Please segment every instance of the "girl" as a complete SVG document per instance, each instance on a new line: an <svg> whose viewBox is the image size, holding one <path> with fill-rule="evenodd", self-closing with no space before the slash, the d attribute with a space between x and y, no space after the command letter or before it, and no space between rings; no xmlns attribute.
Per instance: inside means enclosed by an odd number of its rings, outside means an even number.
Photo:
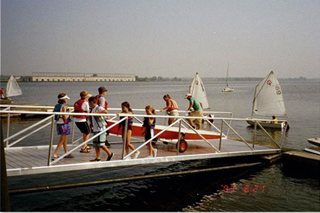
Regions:
<svg viewBox="0 0 320 213"><path fill-rule="evenodd" d="M130 142L131 138L132 128L133 121L131 117L129 115L128 120L126 139L125 144L126 142L125 148L127 156L129 153L129 147L131 150L135 150L135 148ZM131 108L130 109L130 104L127 102L123 102L121 105L122 111L121 113L129 114L133 114L133 112ZM118 132L121 127L122 129L122 139L124 140L125 122L125 120L119 124L119 127ZM134 159L138 158L138 157L140 153L141 152L137 151L134 154ZM121 120L124 117L120 117ZM131 157L130 157L126 159L131 159ZM117 115L119 115L118 113Z"/></svg>
<svg viewBox="0 0 320 213"><path fill-rule="evenodd" d="M67 145L67 135L70 135L70 125L69 123L71 120L69 115L56 115L55 118L57 126L57 134L60 135L60 140L53 155L52 160L53 160L59 157L58 154L61 147L63 144L63 147L66 154L68 152ZM65 112L69 111L66 106L67 100L67 99L71 99L64 93L60 93L58 96L58 104L55 105L54 112ZM72 158L74 157L71 153L64 158Z"/></svg>
<svg viewBox="0 0 320 213"><path fill-rule="evenodd" d="M155 118L151 117L145 117L144 120L142 128L145 128L144 135L145 133L145 141L147 141L151 139L154 135L154 130L156 121ZM146 158L156 157L157 155L157 149L154 149L152 146L151 140L147 145L149 149L149 156ZM149 115L155 115L156 113L154 108L150 105L149 105L145 107L146 114Z"/></svg>

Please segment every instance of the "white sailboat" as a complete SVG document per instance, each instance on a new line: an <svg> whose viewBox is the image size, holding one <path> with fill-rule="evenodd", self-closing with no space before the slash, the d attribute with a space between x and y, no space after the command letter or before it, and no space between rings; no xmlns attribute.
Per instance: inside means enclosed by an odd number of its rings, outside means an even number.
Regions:
<svg viewBox="0 0 320 213"><path fill-rule="evenodd" d="M202 103L203 109L208 109L210 108L208 102L206 93L204 85L202 81L197 72L189 88L189 93L193 96L191 97L195 97L198 101Z"/></svg>
<svg viewBox="0 0 320 213"><path fill-rule="evenodd" d="M229 61L228 64L227 72L226 83L226 87L221 91L224 92L233 92L234 90L234 89L229 87L228 82L229 68Z"/></svg>
<svg viewBox="0 0 320 213"><path fill-rule="evenodd" d="M251 119L254 116L259 116L266 117L270 119L274 116L278 117L279 116L287 116L283 98L281 87L273 71L272 71L255 87L255 91L253 101ZM276 122L259 122L263 127L272 128L281 128L284 126L283 123L275 121ZM250 125L254 125L254 122L247 120Z"/></svg>
<svg viewBox="0 0 320 213"><path fill-rule="evenodd" d="M17 96L22 95L22 91L19 85L14 76L10 76L10 77L7 83L6 92L6 97L3 99L1 99L1 103L4 104L8 104L12 103L12 101L9 97Z"/></svg>

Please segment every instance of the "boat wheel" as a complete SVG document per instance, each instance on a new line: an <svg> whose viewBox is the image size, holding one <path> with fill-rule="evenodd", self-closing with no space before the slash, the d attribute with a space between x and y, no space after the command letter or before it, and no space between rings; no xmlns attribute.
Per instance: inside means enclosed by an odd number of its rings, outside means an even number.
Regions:
<svg viewBox="0 0 320 213"><path fill-rule="evenodd" d="M188 146L187 142L183 139L181 139L180 142L179 152L182 153L183 153L187 150ZM178 150L178 144L177 142L176 147Z"/></svg>

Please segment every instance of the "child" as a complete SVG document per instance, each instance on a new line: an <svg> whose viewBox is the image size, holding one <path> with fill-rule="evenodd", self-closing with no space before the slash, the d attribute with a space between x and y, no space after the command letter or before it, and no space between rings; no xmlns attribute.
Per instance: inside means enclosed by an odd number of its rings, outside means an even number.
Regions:
<svg viewBox="0 0 320 213"><path fill-rule="evenodd" d="M74 103L74 112L79 113L89 113L90 111L89 109L88 98L92 96L89 92L85 91L82 91L80 94L81 99L80 99ZM86 117L87 116L81 115L73 115L75 122L76 125L83 135L83 142L88 140L90 136L90 129L87 122ZM89 146L86 144L84 144L81 149L80 152L81 153L89 153Z"/></svg>
<svg viewBox="0 0 320 213"><path fill-rule="evenodd" d="M125 148L127 156L129 153L129 148L133 150L135 150L135 147L130 143L132 130L132 125L133 121L131 117L129 115L128 120L127 130L126 139L126 144ZM130 109L130 105L128 102L124 102L121 104L122 110L122 112L120 113L133 114L133 112L131 108ZM122 139L124 140L125 122L126 121L124 121L119 124L119 127L118 132L121 127L122 129ZM135 159L138 158L138 157L140 153L139 151L136 151L133 158ZM120 117L121 120L124 117ZM131 159L131 157L126 158L129 159ZM119 115L118 113L117 115Z"/></svg>
<svg viewBox="0 0 320 213"><path fill-rule="evenodd" d="M93 140L93 145L95 148L96 153L96 157L94 160L90 160L91 162L96 161L101 161L100 152L100 146L108 155L108 159L107 157L106 161L110 161L114 155L114 153L110 152L108 148L105 146L106 134L102 134ZM90 117L92 128L93 126L93 136L96 135L102 131L106 129L105 124L102 119L104 119L104 118L96 116L92 116ZM89 100L89 105L91 109L91 113L107 113L107 112L104 108L97 105L97 101L95 97L90 97Z"/></svg>
<svg viewBox="0 0 320 213"><path fill-rule="evenodd" d="M154 135L154 131L156 120L155 122L155 118L151 117L145 117L144 120L142 128L145 128L145 132L144 130L145 136L145 141L147 141L151 139ZM147 145L148 145L149 151L149 156L146 158L156 157L157 155L157 149L154 149L152 146L151 140ZM155 109L150 105L149 105L145 107L146 114L149 115L156 114Z"/></svg>
<svg viewBox="0 0 320 213"><path fill-rule="evenodd" d="M69 115L56 115L55 118L57 126L57 134L60 135L60 140L53 155L52 160L54 160L59 157L58 154L61 147L63 144L63 147L66 154L68 152L67 145L67 135L70 135L70 125L69 123L71 120ZM54 112L67 112L68 110L66 106L67 100L70 99L65 93L60 93L58 96L58 104L55 105ZM66 158L71 158L75 157L71 154L68 155L64 157Z"/></svg>
<svg viewBox="0 0 320 213"><path fill-rule="evenodd" d="M98 105L102 107L107 111L108 104L104 96L106 95L107 91L107 89L103 86L102 86L98 88L99 95L96 96L97 102ZM107 139L107 138L106 139L105 145L108 147L110 147L111 146ZM109 134L108 130L106 133L106 137L108 136ZM108 115L107 119L109 120L110 118Z"/></svg>

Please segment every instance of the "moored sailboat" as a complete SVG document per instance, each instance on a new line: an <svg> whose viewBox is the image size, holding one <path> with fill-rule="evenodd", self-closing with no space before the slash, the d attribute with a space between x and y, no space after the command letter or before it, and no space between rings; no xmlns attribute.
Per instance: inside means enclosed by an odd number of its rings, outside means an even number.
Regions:
<svg viewBox="0 0 320 213"><path fill-rule="evenodd" d="M280 84L273 71L272 71L255 87L255 91L252 106L252 113L250 119L251 119L255 116L269 117L271 119L272 116L283 116L281 117L287 116ZM271 122L259 122L263 127L280 129L284 127L284 123L283 123L276 120ZM254 121L250 120L247 120L248 124L254 125Z"/></svg>
<svg viewBox="0 0 320 213"><path fill-rule="evenodd" d="M1 100L1 104L11 104L12 102L12 101L9 97L17 96L22 95L22 91L15 77L11 75L7 83L6 90L6 97L2 99Z"/></svg>

